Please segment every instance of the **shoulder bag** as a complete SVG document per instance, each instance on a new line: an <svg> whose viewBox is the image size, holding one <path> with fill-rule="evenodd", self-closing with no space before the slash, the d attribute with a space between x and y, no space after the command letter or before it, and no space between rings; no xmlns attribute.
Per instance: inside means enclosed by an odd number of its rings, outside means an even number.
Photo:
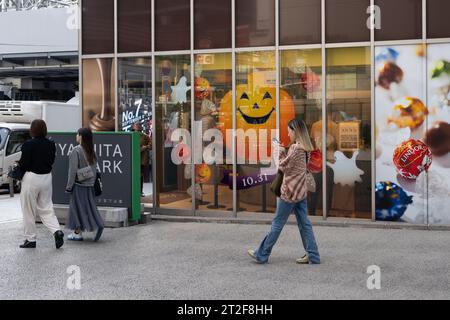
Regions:
<svg viewBox="0 0 450 320"><path fill-rule="evenodd" d="M315 193L316 191L316 183L314 177L311 172L307 169L306 177L306 181L307 191L311 193ZM306 162L306 166L308 169L309 159L309 154L306 150L305 152Z"/></svg>
<svg viewBox="0 0 450 320"><path fill-rule="evenodd" d="M91 167L88 162L85 154L83 149L81 149L81 151L83 154L83 156L88 166L80 168L77 169L77 181L80 182L86 181L86 180L94 178L94 173ZM79 163L79 167L80 167L81 161L80 163L79 153L77 152L78 159Z"/></svg>

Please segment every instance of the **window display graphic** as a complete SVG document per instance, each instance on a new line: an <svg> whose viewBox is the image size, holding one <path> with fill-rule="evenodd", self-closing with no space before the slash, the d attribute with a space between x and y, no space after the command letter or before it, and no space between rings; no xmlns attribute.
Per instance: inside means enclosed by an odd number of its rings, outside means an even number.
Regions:
<svg viewBox="0 0 450 320"><path fill-rule="evenodd" d="M244 132L255 132L257 135L249 135L249 139L245 146L245 155L241 148L237 147L237 152L238 162L242 163L244 160L252 163L256 163L266 159L260 159L259 155L262 147L266 146L267 150L265 154L267 157L271 157L271 130L276 128L276 88L251 83L248 85L239 85L236 89L236 128L244 130ZM289 121L295 118L295 113L293 101L289 94L284 90L280 90L280 128L287 128ZM219 122L223 123L221 129L224 137L226 137L226 130L232 129L232 94L230 91L223 100L220 107L219 118ZM289 138L286 130L280 130L280 140L283 145L289 145ZM225 141L228 148L232 148L232 141ZM251 153L251 147L255 152ZM253 148L257 146L256 150Z"/></svg>
<svg viewBox="0 0 450 320"><path fill-rule="evenodd" d="M450 180L450 61L450 44L433 44L426 48L414 45L376 48L376 59L378 70L376 91L377 153L377 183L389 182L396 188L404 190L408 197L398 195L396 199L398 205L402 206L400 211L395 214L379 214L387 205L392 194L387 192L379 193L377 184L377 219L384 220L404 221L413 223L450 224L450 215L447 210L450 203L450 187L446 181ZM427 50L427 67L426 82L428 100L424 101L425 92L423 92L425 78L422 72L425 58L424 50Z"/></svg>
<svg viewBox="0 0 450 320"><path fill-rule="evenodd" d="M360 153L358 151L353 153L352 159L347 158L341 151L335 151L335 162L333 163L328 162L328 166L332 168L334 172L334 183L339 184L343 186L347 186L354 187L355 182L362 182L361 177L365 172L358 168L356 164L356 159Z"/></svg>
<svg viewBox="0 0 450 320"><path fill-rule="evenodd" d="M359 150L360 146L360 121L355 121L351 122L343 122L339 123L339 150L344 151L351 151L351 152Z"/></svg>
<svg viewBox="0 0 450 320"><path fill-rule="evenodd" d="M115 131L115 108L114 99L115 93L114 84L115 72L113 64L113 59L109 58L100 58L96 59L87 59L83 61L83 125L89 127L94 131Z"/></svg>
<svg viewBox="0 0 450 320"><path fill-rule="evenodd" d="M428 46L427 78L428 102L429 114L427 118L427 127L421 140L429 147L433 157L433 163L429 170L427 175L428 207L428 222L431 224L450 224L450 212L448 209L450 205L450 187L447 182L450 181L450 70L450 44L433 44Z"/></svg>
<svg viewBox="0 0 450 320"><path fill-rule="evenodd" d="M408 196L406 192L402 188L395 184L391 182L381 182L377 183L375 192L376 204L376 219L384 221L397 221L403 216L409 205L413 203L412 196Z"/></svg>
<svg viewBox="0 0 450 320"><path fill-rule="evenodd" d="M427 198L426 179L428 170L432 170L434 166L433 157L428 147L423 140L426 127L426 120L429 113L424 97L423 68L424 60L423 47L414 45L376 48L376 73L375 102L377 151L376 170L376 211L378 220L400 221L423 224L427 222ZM393 190L404 190L409 196L402 196L400 191L393 193ZM378 184L390 182L388 190ZM389 208L389 203L394 204L391 197L396 197L395 207ZM397 207L402 206L400 211L392 213Z"/></svg>

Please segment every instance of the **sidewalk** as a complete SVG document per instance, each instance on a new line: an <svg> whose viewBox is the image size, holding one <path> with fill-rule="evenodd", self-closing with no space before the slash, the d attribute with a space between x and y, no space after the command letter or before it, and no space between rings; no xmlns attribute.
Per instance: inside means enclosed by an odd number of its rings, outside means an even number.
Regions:
<svg viewBox="0 0 450 320"><path fill-rule="evenodd" d="M56 251L50 234L40 225L38 229L38 249L29 251L20 250L18 246L21 242L21 222L0 224L0 251L2 255L0 262L0 299L241 299L245 300L256 299L450 299L450 281L448 245L450 241L450 232L436 231L315 227L323 264L318 266L301 266L294 262L302 253L297 226L288 225L284 231L268 265L257 265L246 254L247 249L255 248L267 232L270 226L264 225L185 223L154 221L150 224L120 229L107 229L101 242L67 243L62 250ZM81 270L81 291L72 291L66 288L68 276L67 267L77 265ZM368 277L367 268L372 265L378 265L381 269L381 290L368 290L366 286Z"/></svg>
<svg viewBox="0 0 450 320"><path fill-rule="evenodd" d="M16 194L14 198L10 198L9 192L8 190L0 189L0 224L5 222L21 220L22 218L22 214L20 204L20 195Z"/></svg>

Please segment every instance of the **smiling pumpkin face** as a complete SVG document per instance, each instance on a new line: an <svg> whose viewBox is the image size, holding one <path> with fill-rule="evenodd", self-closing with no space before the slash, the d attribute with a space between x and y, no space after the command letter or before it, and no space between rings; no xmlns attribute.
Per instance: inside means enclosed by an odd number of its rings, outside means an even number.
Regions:
<svg viewBox="0 0 450 320"><path fill-rule="evenodd" d="M209 81L207 79L200 77L199 77L195 79L195 97L198 99L205 99L210 95L210 91L211 89Z"/></svg>
<svg viewBox="0 0 450 320"><path fill-rule="evenodd" d="M258 140L251 139L247 142L245 160L255 160L249 158L249 145L267 145L267 155L271 156L271 130L277 128L276 117L276 87L264 87L250 88L246 85L238 85L236 88L236 128L245 130L256 130ZM286 91L280 89L280 139L283 145L289 145L289 139L287 131L288 122L295 117L295 111L293 101ZM221 102L218 122L222 124L221 129L225 138L227 129L232 129L233 122L232 115L232 93L229 91ZM227 148L232 148L232 141L226 140ZM261 134L260 129L268 130L266 135ZM266 138L266 142L261 140Z"/></svg>
<svg viewBox="0 0 450 320"><path fill-rule="evenodd" d="M195 170L196 168L196 183L206 183L210 180L211 176L211 171L210 167L206 164L202 164L200 165L196 165Z"/></svg>

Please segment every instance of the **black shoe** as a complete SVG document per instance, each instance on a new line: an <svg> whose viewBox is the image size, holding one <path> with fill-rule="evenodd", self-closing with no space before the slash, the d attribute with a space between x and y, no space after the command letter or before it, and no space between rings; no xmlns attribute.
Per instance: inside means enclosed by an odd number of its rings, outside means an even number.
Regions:
<svg viewBox="0 0 450 320"><path fill-rule="evenodd" d="M27 240L25 240L24 244L20 245L20 248L36 248L36 242L30 242Z"/></svg>
<svg viewBox="0 0 450 320"><path fill-rule="evenodd" d="M99 228L97 231L94 241L96 242L99 241L100 238L104 229L105 228Z"/></svg>
<svg viewBox="0 0 450 320"><path fill-rule="evenodd" d="M56 249L58 249L62 247L64 243L64 234L61 230L58 231L54 233Z"/></svg>

